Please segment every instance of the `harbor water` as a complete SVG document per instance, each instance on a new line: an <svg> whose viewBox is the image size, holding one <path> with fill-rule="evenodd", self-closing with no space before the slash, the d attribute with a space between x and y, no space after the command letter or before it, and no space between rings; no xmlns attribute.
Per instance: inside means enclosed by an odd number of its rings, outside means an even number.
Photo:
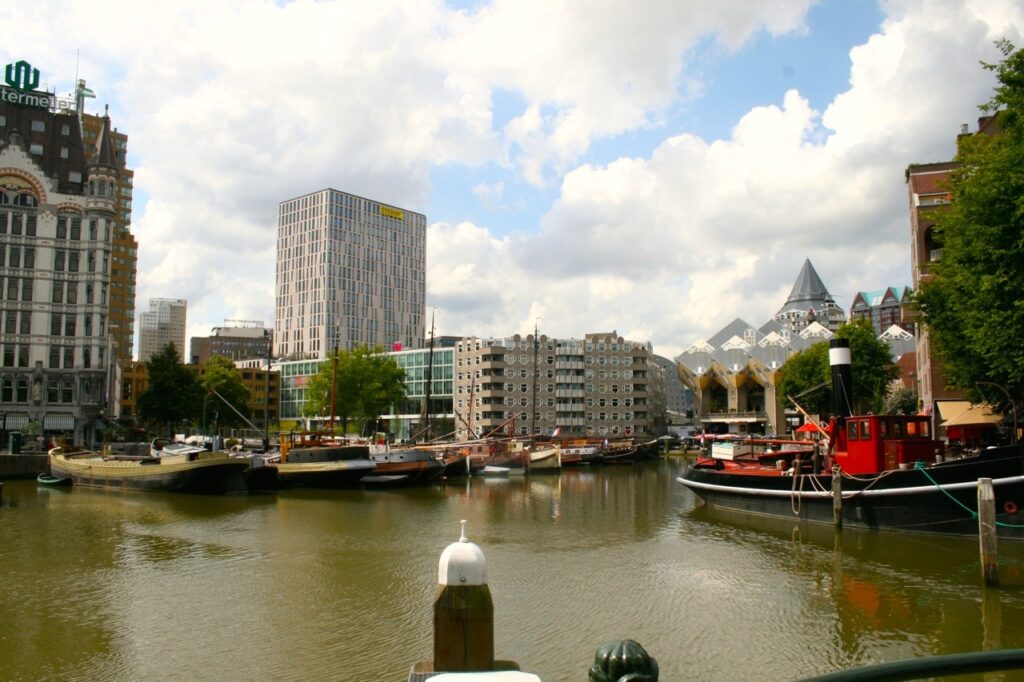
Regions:
<svg viewBox="0 0 1024 682"><path fill-rule="evenodd" d="M467 534L485 553L494 605L495 653L550 682L586 679L596 648L608 639L635 638L660 662L662 680L794 680L858 665L938 654L1024 647L1024 542L1000 544L1000 589L982 588L977 539L882 534L726 516L705 509L675 480L686 462L674 458L638 465L569 469L558 475L494 479L455 479L446 485L385 491L289 491L276 494L218 497L37 487L36 481L6 481L0 506L0 680L405 680L411 665L432 655L432 612L439 555L459 534L459 519L468 520Z"/></svg>

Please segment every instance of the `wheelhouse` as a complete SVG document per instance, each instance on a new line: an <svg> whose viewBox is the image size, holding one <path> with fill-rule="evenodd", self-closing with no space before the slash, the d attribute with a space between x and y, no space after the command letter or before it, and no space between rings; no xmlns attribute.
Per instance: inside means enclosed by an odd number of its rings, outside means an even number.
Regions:
<svg viewBox="0 0 1024 682"><path fill-rule="evenodd" d="M928 416L910 415L865 415L845 418L837 423L833 419L832 430L834 437L834 461L847 473L860 474L912 467L917 460L934 461L936 455L941 455L943 448L942 442L933 438Z"/></svg>

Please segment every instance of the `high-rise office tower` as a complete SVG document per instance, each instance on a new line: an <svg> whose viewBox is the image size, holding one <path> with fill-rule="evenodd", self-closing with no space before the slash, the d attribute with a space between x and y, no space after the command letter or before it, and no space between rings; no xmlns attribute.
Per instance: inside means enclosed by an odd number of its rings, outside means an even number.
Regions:
<svg viewBox="0 0 1024 682"><path fill-rule="evenodd" d="M154 355L160 352L170 343L174 344L182 363L187 361L185 341L187 301L180 299L150 298L149 303L149 310L140 315L140 362L146 362Z"/></svg>
<svg viewBox="0 0 1024 682"><path fill-rule="evenodd" d="M279 203L278 215L274 347L276 356L291 358L324 358L334 348L350 349L360 345L382 346L388 349L421 347L425 334L425 254L426 216L330 188Z"/></svg>

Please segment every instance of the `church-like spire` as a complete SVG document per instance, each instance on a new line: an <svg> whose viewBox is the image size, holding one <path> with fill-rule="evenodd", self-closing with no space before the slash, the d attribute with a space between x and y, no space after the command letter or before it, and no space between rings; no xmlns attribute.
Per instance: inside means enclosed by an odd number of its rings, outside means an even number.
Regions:
<svg viewBox="0 0 1024 682"><path fill-rule="evenodd" d="M110 119L107 106L105 108L102 128L97 138L95 146L89 160L90 165L96 165L105 166L109 168L116 168L116 158L110 128Z"/></svg>
<svg viewBox="0 0 1024 682"><path fill-rule="evenodd" d="M845 319L845 315L825 286L809 259L806 259L785 303L775 315L776 320L798 330L810 322L816 319L826 327L834 330Z"/></svg>
<svg viewBox="0 0 1024 682"><path fill-rule="evenodd" d="M805 259L804 263L784 306L783 311L791 304L800 304L800 308L806 310L810 307L813 308L813 302L834 301L809 259Z"/></svg>

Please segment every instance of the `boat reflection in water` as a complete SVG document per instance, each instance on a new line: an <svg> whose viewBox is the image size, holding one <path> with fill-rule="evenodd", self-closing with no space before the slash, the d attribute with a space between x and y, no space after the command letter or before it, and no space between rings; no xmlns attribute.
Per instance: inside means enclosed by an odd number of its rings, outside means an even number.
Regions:
<svg viewBox="0 0 1024 682"><path fill-rule="evenodd" d="M1024 645L1019 627L1024 603L1018 590L995 590L983 588L976 539L928 534L882 533L866 529L837 530L824 525L750 514L700 505L684 513L686 533L748 548L765 562L756 568L764 581L803 575L811 586L797 603L778 605L782 609L810 610L828 614L821 617L821 635L828 638L829 666L835 671L883 660L907 659L970 651L992 651ZM1010 543L1000 558L1004 587L1024 588L1024 551L1018 543ZM973 623L974 637L964 638L965 625ZM877 652L885 651L884 659Z"/></svg>

